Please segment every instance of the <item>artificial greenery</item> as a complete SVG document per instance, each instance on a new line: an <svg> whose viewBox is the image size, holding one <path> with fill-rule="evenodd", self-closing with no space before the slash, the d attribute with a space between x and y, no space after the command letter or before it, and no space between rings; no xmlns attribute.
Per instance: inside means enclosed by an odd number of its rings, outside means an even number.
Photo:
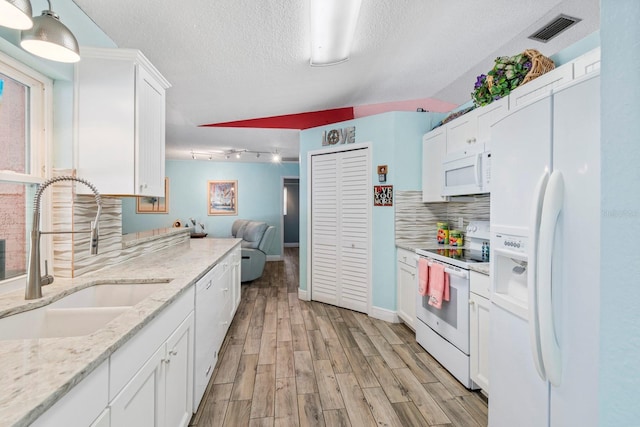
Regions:
<svg viewBox="0 0 640 427"><path fill-rule="evenodd" d="M474 90L471 94L476 106L483 106L506 96L521 83L532 67L531 59L522 53L511 57L505 56L496 58L494 67L486 75L482 74L478 77L474 86Z"/></svg>

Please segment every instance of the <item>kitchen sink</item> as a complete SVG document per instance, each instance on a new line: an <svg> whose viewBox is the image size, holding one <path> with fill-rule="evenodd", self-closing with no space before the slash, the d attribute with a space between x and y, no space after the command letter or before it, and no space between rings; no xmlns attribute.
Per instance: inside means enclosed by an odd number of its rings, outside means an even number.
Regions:
<svg viewBox="0 0 640 427"><path fill-rule="evenodd" d="M6 317L0 319L0 340L49 338L81 336L91 334L157 290L168 281L162 281L154 283L101 283L79 290L45 306Z"/></svg>

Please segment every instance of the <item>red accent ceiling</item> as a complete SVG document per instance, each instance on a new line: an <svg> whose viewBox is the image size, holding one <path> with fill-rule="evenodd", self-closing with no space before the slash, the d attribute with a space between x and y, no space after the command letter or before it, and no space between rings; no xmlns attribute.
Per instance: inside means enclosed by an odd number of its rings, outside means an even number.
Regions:
<svg viewBox="0 0 640 427"><path fill-rule="evenodd" d="M353 107L345 107L336 109L285 115L219 123L207 124L201 125L201 127L223 127L254 128L298 129L301 130L348 120L354 119L354 111Z"/></svg>

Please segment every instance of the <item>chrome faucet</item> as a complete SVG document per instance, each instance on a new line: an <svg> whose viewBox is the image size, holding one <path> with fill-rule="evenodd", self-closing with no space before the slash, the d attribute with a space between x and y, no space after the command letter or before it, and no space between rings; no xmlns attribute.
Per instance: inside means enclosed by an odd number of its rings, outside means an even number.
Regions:
<svg viewBox="0 0 640 427"><path fill-rule="evenodd" d="M84 179L72 176L61 176L52 178L40 185L34 197L34 206L31 235L30 236L31 241L29 257L28 261L25 297L28 300L41 298L42 294L41 287L53 283L54 277L48 274L48 268L45 260L45 275L41 277L40 260L40 234L82 233L87 231L41 232L39 228L40 212L40 200L45 189L52 184L61 181L76 181L84 184L92 190L95 196L95 200L98 207L95 220L91 222L90 233L90 253L94 255L98 253L98 223L102 208L102 203L101 196L94 185Z"/></svg>

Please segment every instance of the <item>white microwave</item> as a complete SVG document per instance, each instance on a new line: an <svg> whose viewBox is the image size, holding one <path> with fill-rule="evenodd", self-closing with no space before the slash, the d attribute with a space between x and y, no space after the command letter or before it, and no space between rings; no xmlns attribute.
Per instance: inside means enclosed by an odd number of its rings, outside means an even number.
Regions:
<svg viewBox="0 0 640 427"><path fill-rule="evenodd" d="M443 196L451 196L468 195L486 193L490 193L491 163L491 151L462 151L459 152L447 154L443 162Z"/></svg>

